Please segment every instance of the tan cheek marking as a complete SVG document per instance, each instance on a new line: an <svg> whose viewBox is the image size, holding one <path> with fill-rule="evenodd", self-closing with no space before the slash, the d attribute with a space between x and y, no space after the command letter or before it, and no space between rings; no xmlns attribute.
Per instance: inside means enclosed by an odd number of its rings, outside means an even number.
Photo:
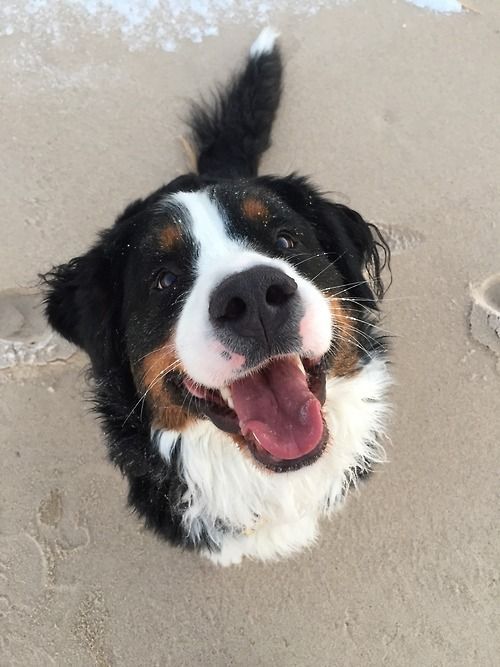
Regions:
<svg viewBox="0 0 500 667"><path fill-rule="evenodd" d="M165 387L161 373L167 369L183 372L183 369L178 360L173 340L167 340L162 348L148 355L138 368L138 373L134 372L137 384L141 392L147 391L146 399L152 411L154 427L169 430L182 431L194 420L186 410L174 403L168 391Z"/></svg>
<svg viewBox="0 0 500 667"><path fill-rule="evenodd" d="M334 296L329 298L330 309L333 319L336 331L334 337L336 348L331 369L330 374L337 377L350 375L356 372L359 363L360 351L355 342L355 332L348 314L339 301Z"/></svg>
<svg viewBox="0 0 500 667"><path fill-rule="evenodd" d="M180 242L182 238L181 232L178 226L170 224L161 231L161 239L162 243L166 249L170 249Z"/></svg>
<svg viewBox="0 0 500 667"><path fill-rule="evenodd" d="M255 221L262 221L269 216L269 211L264 203L260 200L256 198L252 197L248 197L243 200L242 207L243 214L249 219Z"/></svg>

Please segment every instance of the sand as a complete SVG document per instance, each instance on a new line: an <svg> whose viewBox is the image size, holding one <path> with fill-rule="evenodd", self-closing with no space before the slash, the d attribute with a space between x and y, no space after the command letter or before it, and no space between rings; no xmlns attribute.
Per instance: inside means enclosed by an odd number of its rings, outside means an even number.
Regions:
<svg viewBox="0 0 500 667"><path fill-rule="evenodd" d="M288 11L270 12L281 33L287 64L285 96L264 170L281 173L297 168L387 230L394 248L394 282L386 299L384 327L394 334L394 415L388 465L381 467L331 522L324 524L317 548L288 561L267 565L250 562L225 570L166 546L147 533L125 506L125 483L107 461L99 430L85 403L84 355L35 366L20 359L0 373L0 444L4 471L0 488L0 665L239 665L243 666L498 665L498 560L499 378L496 353L470 335L471 294L500 269L500 155L499 110L500 5L492 0L474 0L474 11L442 16L402 2L360 0L356 3L323 8L313 17ZM205 90L240 58L259 29L254 18L243 23L238 18L219 21L217 34L197 44L182 38L171 53L151 43L134 50L118 31L98 32L82 21L72 27L72 40L58 42L42 35L35 44L16 30L0 39L1 251L0 290L32 288L39 271L86 249L98 229L104 228L130 199L144 194L183 171L182 118L188 98ZM23 312L3 320L5 336L22 337Z"/></svg>

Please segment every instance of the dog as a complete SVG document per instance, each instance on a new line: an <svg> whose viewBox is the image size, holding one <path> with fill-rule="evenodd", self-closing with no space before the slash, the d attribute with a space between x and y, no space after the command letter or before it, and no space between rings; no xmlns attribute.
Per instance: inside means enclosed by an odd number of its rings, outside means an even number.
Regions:
<svg viewBox="0 0 500 667"><path fill-rule="evenodd" d="M328 200L307 179L294 173L283 178L257 175L260 157L269 146L271 129L281 96L282 63L276 32L266 27L251 47L246 63L210 104L193 104L189 119L197 169L130 204L88 252L44 274L46 316L54 329L89 354L96 410L101 420L110 458L128 480L130 505L152 530L171 543L196 550L222 566L241 562L243 557L265 560L288 556L315 542L320 518L335 511L353 485L384 457L382 443L388 411L387 391L391 381L387 342L380 327L380 304L384 291L381 274L390 252L377 228L345 205Z"/></svg>

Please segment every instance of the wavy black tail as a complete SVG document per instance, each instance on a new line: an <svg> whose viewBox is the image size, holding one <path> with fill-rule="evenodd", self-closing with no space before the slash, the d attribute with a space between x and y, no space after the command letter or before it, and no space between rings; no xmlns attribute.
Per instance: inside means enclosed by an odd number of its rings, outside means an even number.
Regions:
<svg viewBox="0 0 500 667"><path fill-rule="evenodd" d="M256 176L261 155L269 147L272 124L278 107L281 93L282 63L279 49L276 43L277 33L270 28L265 28L253 44L246 64L243 69L234 76L228 85L217 92L212 103L208 105L200 104L193 105L189 122L196 154L198 173L203 176L227 178Z"/></svg>

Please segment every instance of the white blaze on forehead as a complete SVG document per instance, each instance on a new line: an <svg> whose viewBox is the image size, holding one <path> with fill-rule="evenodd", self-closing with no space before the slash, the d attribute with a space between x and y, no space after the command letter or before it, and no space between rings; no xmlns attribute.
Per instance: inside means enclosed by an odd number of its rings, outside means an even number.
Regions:
<svg viewBox="0 0 500 667"><path fill-rule="evenodd" d="M187 215L183 222L185 230L198 247L199 254L195 268L198 276L205 270L216 268L213 263L220 263L223 256L232 256L246 247L244 243L230 238L227 231L225 218L223 210L209 197L209 192L205 190L196 192L181 192L169 197L169 201L182 208Z"/></svg>
<svg viewBox="0 0 500 667"><path fill-rule="evenodd" d="M312 282L304 278L294 267L284 260L267 256L254 250L246 239L231 237L227 224L226 212L208 190L193 192L180 192L170 196L165 201L166 206L173 205L181 211L182 223L185 232L195 244L197 251L193 268L196 278L183 306L176 328L175 343L178 356L187 373L196 383L213 388L219 388L233 381L244 362L244 358L224 349L209 319L209 303L212 292L228 276L259 266L271 266L284 272L297 282L299 295L302 300L307 320L309 334L304 337L303 353L307 356L320 356L326 352L331 342L331 314L326 300Z"/></svg>

